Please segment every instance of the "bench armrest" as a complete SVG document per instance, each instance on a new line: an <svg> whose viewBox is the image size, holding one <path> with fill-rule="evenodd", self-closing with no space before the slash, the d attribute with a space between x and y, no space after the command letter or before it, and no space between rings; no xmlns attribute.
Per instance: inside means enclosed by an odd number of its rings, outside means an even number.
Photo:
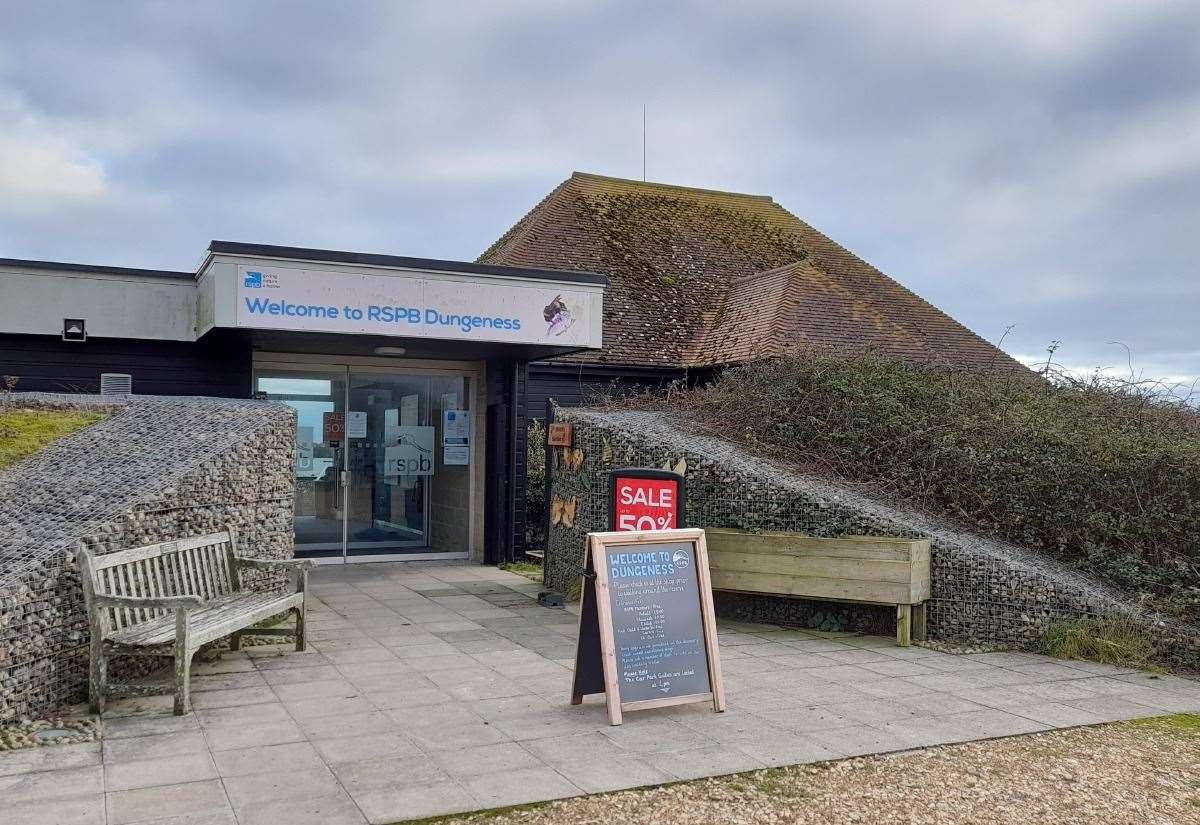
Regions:
<svg viewBox="0 0 1200 825"><path fill-rule="evenodd" d="M194 609L203 606L203 601L199 596L190 595L163 597L137 597L102 595L97 595L94 602L97 606L113 608L144 609Z"/></svg>
<svg viewBox="0 0 1200 825"><path fill-rule="evenodd" d="M316 568L316 563L309 559L259 559L240 557L234 557L238 566L262 569L271 569L310 570Z"/></svg>

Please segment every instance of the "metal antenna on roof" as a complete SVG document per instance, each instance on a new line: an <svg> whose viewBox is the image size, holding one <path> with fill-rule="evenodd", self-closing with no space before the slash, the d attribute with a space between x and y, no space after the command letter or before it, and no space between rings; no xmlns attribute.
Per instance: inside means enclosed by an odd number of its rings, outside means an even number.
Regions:
<svg viewBox="0 0 1200 825"><path fill-rule="evenodd" d="M643 180L645 183L647 179L646 170L646 105L643 103Z"/></svg>

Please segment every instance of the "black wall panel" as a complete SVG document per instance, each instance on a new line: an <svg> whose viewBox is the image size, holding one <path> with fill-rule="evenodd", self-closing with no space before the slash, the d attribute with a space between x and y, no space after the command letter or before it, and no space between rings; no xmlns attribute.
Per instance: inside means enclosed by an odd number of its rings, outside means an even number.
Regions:
<svg viewBox="0 0 1200 825"><path fill-rule="evenodd" d="M669 384L686 378L691 383L705 379L710 373L688 373L683 370L650 370L633 367L607 366L586 366L550 363L533 363L528 366L527 406L531 418L543 419L547 400L552 399L561 407L583 406L610 395L621 395L662 389Z"/></svg>
<svg viewBox="0 0 1200 825"><path fill-rule="evenodd" d="M513 419L511 412L513 390L511 361L489 360L486 366L487 431L485 498L484 557L486 563L498 563L510 560L514 557L515 539L512 522L514 510L511 495L515 479L512 472L513 432Z"/></svg>
<svg viewBox="0 0 1200 825"><path fill-rule="evenodd" d="M83 342L66 342L50 336L0 335L0 375L17 377L16 391L98 392L100 374L106 372L131 374L134 393L148 395L194 395L224 397L249 397L251 390L251 350L249 344L234 333L214 330L197 343L126 339L92 338Z"/></svg>

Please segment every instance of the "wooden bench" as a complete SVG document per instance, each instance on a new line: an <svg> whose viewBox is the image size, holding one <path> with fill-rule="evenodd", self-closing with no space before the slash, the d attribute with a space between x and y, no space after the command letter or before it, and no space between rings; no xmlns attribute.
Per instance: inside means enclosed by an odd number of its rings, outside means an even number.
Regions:
<svg viewBox="0 0 1200 825"><path fill-rule="evenodd" d="M295 650L304 651L307 573L315 564L308 560L263 560L238 557L233 529L96 556L82 544L77 553L90 629L89 701L93 712L102 714L107 696L174 693L174 714L183 716L189 704L190 659L201 646L230 635L232 650L239 650L241 638L253 624L288 611L295 613ZM173 657L174 661L174 686L108 684L107 658L116 655ZM290 571L291 588L264 593L244 588L241 573L246 569ZM287 628L258 628L252 635L283 635L293 633Z"/></svg>
<svg viewBox="0 0 1200 825"><path fill-rule="evenodd" d="M897 645L908 646L912 638L922 642L926 638L925 603L930 595L930 541L854 535L835 539L816 538L794 533L755 533L724 529L706 529L712 585L715 590L840 602L894 605L897 611Z"/></svg>

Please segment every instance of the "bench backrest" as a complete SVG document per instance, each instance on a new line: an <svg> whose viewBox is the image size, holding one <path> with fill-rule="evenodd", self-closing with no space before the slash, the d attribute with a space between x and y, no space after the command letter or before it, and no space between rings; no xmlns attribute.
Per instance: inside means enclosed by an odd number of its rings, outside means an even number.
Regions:
<svg viewBox="0 0 1200 825"><path fill-rule="evenodd" d="M758 533L727 529L707 529L706 533L712 589L823 600L862 602L876 604L919 604L930 598L931 544L929 540L874 536L846 536L839 538L816 538L801 534L780 532Z"/></svg>
<svg viewBox="0 0 1200 825"><path fill-rule="evenodd" d="M105 634L153 619L171 612L160 608L97 608L94 597L100 595L142 598L194 595L206 600L240 590L239 570L234 562L236 539L231 530L170 541L96 556L83 547L79 554L81 580L89 612L98 613L100 631Z"/></svg>

